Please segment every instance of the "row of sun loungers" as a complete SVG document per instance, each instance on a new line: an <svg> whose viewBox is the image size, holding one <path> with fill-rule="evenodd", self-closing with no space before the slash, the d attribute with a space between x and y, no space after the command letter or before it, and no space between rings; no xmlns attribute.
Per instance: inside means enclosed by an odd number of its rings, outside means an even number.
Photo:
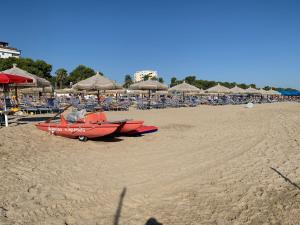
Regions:
<svg viewBox="0 0 300 225"><path fill-rule="evenodd" d="M254 98L242 96L221 96L217 98L215 97L204 96L200 97L187 97L183 99L181 98L168 98L164 97L152 99L149 102L149 99L129 98L121 98L117 101L113 101L110 97L106 99L100 103L94 99L90 99L86 101L80 101L77 97L65 99L65 98L48 99L47 102L41 103L34 102L27 99L24 99L20 105L19 103L19 110L29 114L57 113L63 110L65 106L72 105L79 110L84 109L88 112L92 112L100 110L103 111L125 111L129 110L129 107L134 106L139 110L156 109L172 108L189 107L194 107L198 105L212 105L216 106L221 105L235 105L246 104L250 102L255 103L253 104L269 103L281 101L300 101L299 99L284 99L260 98L258 97ZM9 99L6 99L6 104L8 109L13 107L13 105Z"/></svg>

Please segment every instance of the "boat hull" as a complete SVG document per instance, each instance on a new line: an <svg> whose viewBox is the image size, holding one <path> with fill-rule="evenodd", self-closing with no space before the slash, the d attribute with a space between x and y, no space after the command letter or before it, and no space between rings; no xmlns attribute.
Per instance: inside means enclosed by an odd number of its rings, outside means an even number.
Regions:
<svg viewBox="0 0 300 225"><path fill-rule="evenodd" d="M116 133L119 133L124 134L135 130L142 126L143 126L144 121L134 120L115 121L108 121L104 113L100 112L96 112L98 113L91 113L87 115L86 115L84 119L77 122L82 122L86 123L97 124L105 123L112 124L119 124L120 126L116 131Z"/></svg>
<svg viewBox="0 0 300 225"><path fill-rule="evenodd" d="M101 125L95 124L66 124L66 125L50 123L39 123L35 126L39 129L55 135L71 138L85 137L89 138L93 138L102 137L113 133L118 129L120 125L116 124L99 124Z"/></svg>
<svg viewBox="0 0 300 225"><path fill-rule="evenodd" d="M135 130L138 129L138 128L143 126L144 121L139 121L132 120L128 121L124 122L126 123L121 124L120 128L118 130L119 133L124 134Z"/></svg>
<svg viewBox="0 0 300 225"><path fill-rule="evenodd" d="M148 126L142 125L142 126L132 131L126 133L126 135L131 136L135 136L144 134L148 133L152 133L158 131L158 127L154 126Z"/></svg>

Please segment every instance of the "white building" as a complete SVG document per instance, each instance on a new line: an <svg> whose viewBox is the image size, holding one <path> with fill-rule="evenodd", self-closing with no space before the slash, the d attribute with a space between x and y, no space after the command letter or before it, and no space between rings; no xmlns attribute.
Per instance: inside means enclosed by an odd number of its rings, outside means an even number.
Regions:
<svg viewBox="0 0 300 225"><path fill-rule="evenodd" d="M157 71L145 70L143 71L138 71L135 73L134 74L134 81L136 82L143 81L145 76L148 76L149 78L150 79L154 77L158 78L158 74Z"/></svg>
<svg viewBox="0 0 300 225"><path fill-rule="evenodd" d="M0 58L5 58L14 57L19 58L21 53L21 51L15 48L11 47L8 46L10 45L6 42L4 42L0 41Z"/></svg>

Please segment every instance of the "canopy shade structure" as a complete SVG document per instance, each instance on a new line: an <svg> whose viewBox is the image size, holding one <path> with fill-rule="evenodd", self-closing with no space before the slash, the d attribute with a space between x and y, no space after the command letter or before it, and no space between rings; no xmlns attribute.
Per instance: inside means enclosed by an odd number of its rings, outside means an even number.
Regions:
<svg viewBox="0 0 300 225"><path fill-rule="evenodd" d="M25 83L32 83L33 81L33 79L21 76L9 74L1 72L0 73L0 83L3 84L8 84Z"/></svg>
<svg viewBox="0 0 300 225"><path fill-rule="evenodd" d="M194 86L189 84L184 81L183 83L179 84L168 89L169 92L189 92L187 93L191 92L195 93L200 92L200 89Z"/></svg>
<svg viewBox="0 0 300 225"><path fill-rule="evenodd" d="M250 94L260 94L259 90L258 90L254 88L250 87L246 89L245 92L245 93Z"/></svg>
<svg viewBox="0 0 300 225"><path fill-rule="evenodd" d="M168 88L167 86L157 81L153 80L148 80L144 81L132 84L133 85L130 85L129 89L138 90L167 90Z"/></svg>
<svg viewBox="0 0 300 225"><path fill-rule="evenodd" d="M259 94L264 95L268 95L268 91L265 90L261 88L258 90Z"/></svg>
<svg viewBox="0 0 300 225"><path fill-rule="evenodd" d="M205 91L201 88L199 92L200 93L196 93L201 95L206 93L205 92Z"/></svg>
<svg viewBox="0 0 300 225"><path fill-rule="evenodd" d="M219 83L215 86L207 89L206 92L211 93L219 93L217 94L222 93L230 93L230 89L221 85Z"/></svg>
<svg viewBox="0 0 300 225"><path fill-rule="evenodd" d="M294 90L281 90L279 93L284 96L300 96L300 91Z"/></svg>
<svg viewBox="0 0 300 225"><path fill-rule="evenodd" d="M97 72L96 75L93 76L79 82L73 85L72 88L76 90L93 90L91 91L109 90L120 89L120 86L113 81L99 74L99 72Z"/></svg>
<svg viewBox="0 0 300 225"><path fill-rule="evenodd" d="M30 83L19 83L15 84L15 86L20 87L46 87L51 86L51 83L47 80L43 78L39 77L17 67L15 63L12 68L1 72L8 74L16 75L32 79L32 82Z"/></svg>
<svg viewBox="0 0 300 225"><path fill-rule="evenodd" d="M148 107L150 110L151 100L151 90L161 91L169 89L168 88L168 87L159 82L155 80L148 80L140 82L130 85L129 89L138 90L148 90Z"/></svg>
<svg viewBox="0 0 300 225"><path fill-rule="evenodd" d="M267 94L270 95L281 95L281 93L272 89L271 88L268 92L267 90Z"/></svg>
<svg viewBox="0 0 300 225"><path fill-rule="evenodd" d="M241 88L236 85L236 86L230 89L230 92L233 94L244 94L245 93L245 89Z"/></svg>
<svg viewBox="0 0 300 225"><path fill-rule="evenodd" d="M7 128L8 124L8 119L6 111L7 111L6 105L6 101L5 90L8 86L10 84L25 83L29 83L33 82L33 79L26 77L15 75L3 73L0 73L0 83L1 83L3 87L4 97L4 109L5 125Z"/></svg>

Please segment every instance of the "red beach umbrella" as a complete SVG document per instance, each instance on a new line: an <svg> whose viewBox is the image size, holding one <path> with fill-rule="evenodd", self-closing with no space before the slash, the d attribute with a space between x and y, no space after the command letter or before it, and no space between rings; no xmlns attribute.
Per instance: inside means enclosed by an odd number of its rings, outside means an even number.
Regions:
<svg viewBox="0 0 300 225"><path fill-rule="evenodd" d="M29 83L33 82L33 80L29 78L17 75L15 75L3 73L0 72L0 82L1 84L5 84L22 83Z"/></svg>
<svg viewBox="0 0 300 225"><path fill-rule="evenodd" d="M7 128L8 124L8 120L6 110L6 103L5 88L9 85L7 84L24 83L30 83L34 81L30 78L17 75L8 74L4 73L0 73L0 84L4 85L3 86L4 98L4 107L5 125Z"/></svg>

